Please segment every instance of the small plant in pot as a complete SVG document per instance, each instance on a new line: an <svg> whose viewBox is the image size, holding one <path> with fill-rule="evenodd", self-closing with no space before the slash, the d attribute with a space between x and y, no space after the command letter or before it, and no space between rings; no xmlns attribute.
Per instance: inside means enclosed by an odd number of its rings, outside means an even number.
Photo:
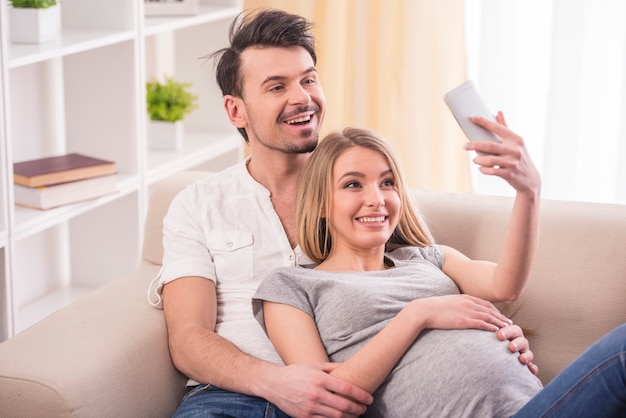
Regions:
<svg viewBox="0 0 626 418"><path fill-rule="evenodd" d="M43 9L48 8L57 4L57 0L9 0L10 6L18 8L32 8Z"/></svg>
<svg viewBox="0 0 626 418"><path fill-rule="evenodd" d="M146 83L146 93L147 109L150 121L149 126L149 141L152 149L178 149L182 145L183 131L183 120L186 116L197 108L197 96L190 92L191 83L184 83L176 81L173 77L165 77L163 82L152 80Z"/></svg>
<svg viewBox="0 0 626 418"><path fill-rule="evenodd" d="M43 43L55 40L57 38L60 27L60 9L56 0L9 0L10 10L10 29L12 42L19 43Z"/></svg>

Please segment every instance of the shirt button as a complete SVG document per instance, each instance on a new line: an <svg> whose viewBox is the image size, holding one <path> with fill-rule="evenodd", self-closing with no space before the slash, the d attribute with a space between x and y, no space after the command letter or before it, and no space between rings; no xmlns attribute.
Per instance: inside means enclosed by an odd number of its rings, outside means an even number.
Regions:
<svg viewBox="0 0 626 418"><path fill-rule="evenodd" d="M233 245L232 241L227 241L226 244L227 247L232 247Z"/></svg>
<svg viewBox="0 0 626 418"><path fill-rule="evenodd" d="M292 261L293 261L294 257L293 255L289 255L289 260Z"/></svg>

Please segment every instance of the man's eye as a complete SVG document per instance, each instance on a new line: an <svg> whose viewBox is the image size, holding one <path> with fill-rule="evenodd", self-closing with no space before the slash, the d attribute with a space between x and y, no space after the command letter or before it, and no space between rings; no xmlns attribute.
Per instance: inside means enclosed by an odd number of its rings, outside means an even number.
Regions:
<svg viewBox="0 0 626 418"><path fill-rule="evenodd" d="M277 85L279 86L274 86L269 89L269 91L279 91L283 89L283 86Z"/></svg>

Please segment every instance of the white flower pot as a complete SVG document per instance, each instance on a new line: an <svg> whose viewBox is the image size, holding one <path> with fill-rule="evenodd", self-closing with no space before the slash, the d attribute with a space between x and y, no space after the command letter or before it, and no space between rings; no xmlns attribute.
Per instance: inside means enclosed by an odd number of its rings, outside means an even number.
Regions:
<svg viewBox="0 0 626 418"><path fill-rule="evenodd" d="M148 139L149 147L153 150L177 150L181 148L183 144L184 134L184 125L183 121L172 122L160 121L155 121L149 120L148 125Z"/></svg>
<svg viewBox="0 0 626 418"><path fill-rule="evenodd" d="M60 5L56 5L43 9L9 7L9 23L10 27L11 41L15 43L31 43L35 44L49 42L55 40L58 36L60 29Z"/></svg>

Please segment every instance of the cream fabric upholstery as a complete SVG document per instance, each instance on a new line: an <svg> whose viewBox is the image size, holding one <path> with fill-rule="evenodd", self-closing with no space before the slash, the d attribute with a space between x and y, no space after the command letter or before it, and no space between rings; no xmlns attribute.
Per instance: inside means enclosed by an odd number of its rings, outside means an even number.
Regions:
<svg viewBox="0 0 626 418"><path fill-rule="evenodd" d="M10 417L169 417L184 393L185 378L173 367L169 355L163 312L149 307L147 300L148 285L158 271L162 254L161 239L161 223L171 198L187 184L207 174L200 172L183 172L153 186L146 223L142 263L136 271L71 304L0 345L0 416ZM521 299L501 307L517 323L526 329L544 382L548 381L592 342L614 327L626 321L626 206L566 202L544 201L542 205L541 235L539 253L530 283ZM414 191L414 196L437 241L457 248L472 257L497 259L512 201L508 198Z"/></svg>

